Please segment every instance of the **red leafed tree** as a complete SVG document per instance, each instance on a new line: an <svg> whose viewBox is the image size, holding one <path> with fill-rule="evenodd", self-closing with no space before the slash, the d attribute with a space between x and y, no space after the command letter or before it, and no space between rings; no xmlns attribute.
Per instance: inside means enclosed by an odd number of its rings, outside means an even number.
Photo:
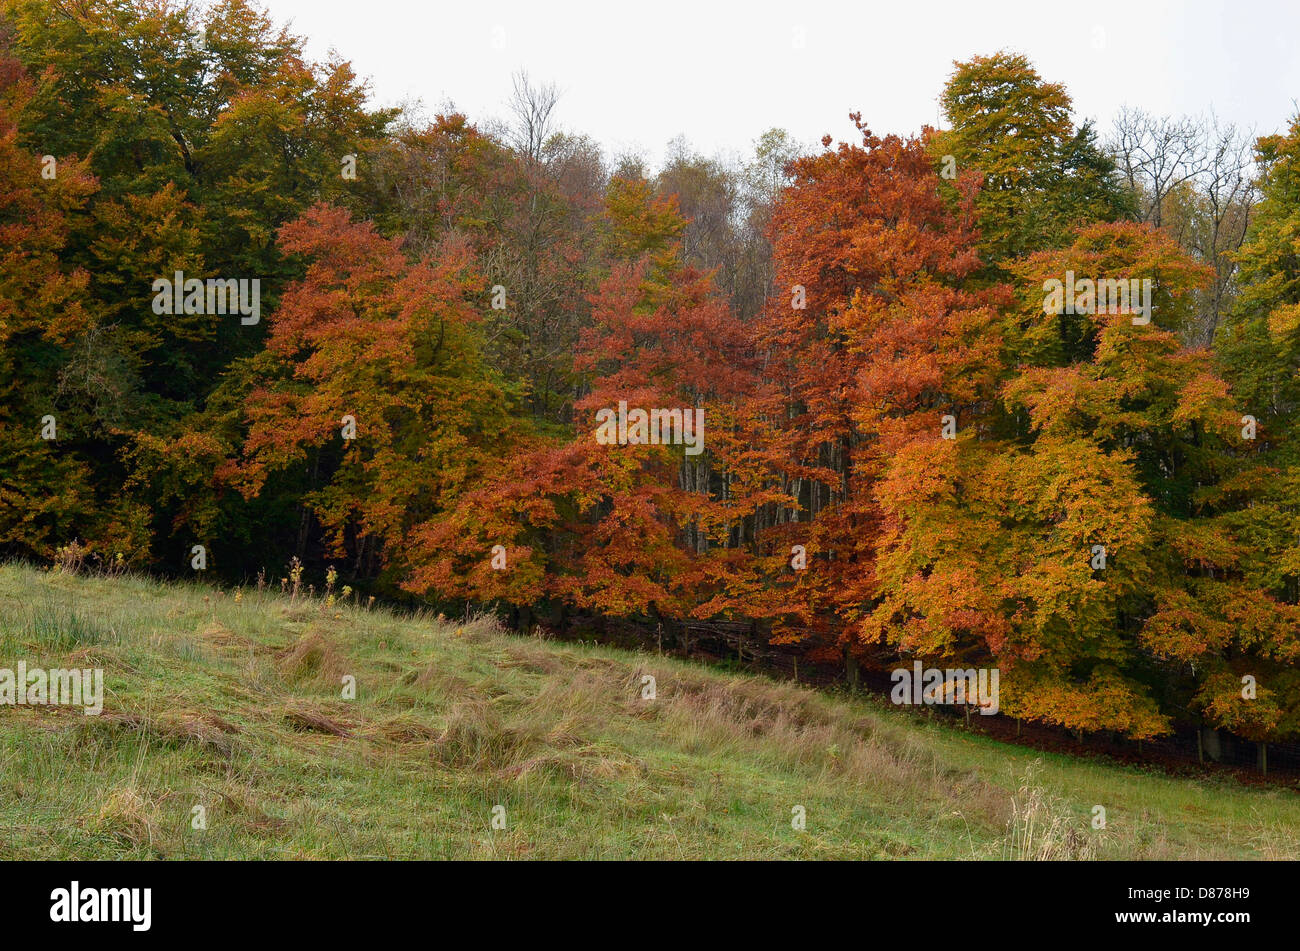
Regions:
<svg viewBox="0 0 1300 951"><path fill-rule="evenodd" d="M775 417L769 462L779 471L780 489L797 501L797 507L778 513L769 535L780 549L803 543L809 555L809 569L794 573L790 598L797 611L776 627L776 638L860 653L866 646L853 625L877 598L876 552L885 524L874 491L892 456L910 449L937 456L949 450L941 438L942 417L953 416L959 428L977 425L997 369L996 315L1004 291L967 289L963 283L978 265L972 216L975 182L970 176L957 180L957 201L946 199L924 135L919 138L877 137L854 115L863 140L793 162L794 181L777 205L772 226L778 278L760 333L768 371L784 405Z"/></svg>
<svg viewBox="0 0 1300 951"><path fill-rule="evenodd" d="M747 335L725 305L717 300L709 279L677 264L672 244L681 224L669 201L654 198L647 189L616 180L607 214L607 241L618 261L592 300L593 324L580 343L576 366L590 381L590 391L577 403L574 438L562 447L539 442L487 485L467 495L456 511L423 527L417 545L426 555L407 585L413 590L485 600L500 598L520 606L542 597L605 615L674 618L720 614L734 607L749 555L740 543L747 517L774 495L761 476L764 460L753 449L753 396L757 381ZM680 410L703 415L699 453L687 454L685 445L604 444L596 437L599 410L617 411L621 401L630 409ZM492 567L494 546L504 550L506 568Z"/></svg>

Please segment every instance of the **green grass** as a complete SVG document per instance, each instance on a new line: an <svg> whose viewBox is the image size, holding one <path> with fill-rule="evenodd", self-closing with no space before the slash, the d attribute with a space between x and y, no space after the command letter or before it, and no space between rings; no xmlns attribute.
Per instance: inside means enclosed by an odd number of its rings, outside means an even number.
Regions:
<svg viewBox="0 0 1300 951"><path fill-rule="evenodd" d="M132 577L91 577L0 565L0 667L101 667L105 673L104 713L96 718L62 707L0 706L0 837L6 858L655 858L1175 858L1300 858L1300 796L1293 790L1247 788L1229 779L1191 779L1009 746L867 698L850 700L759 677L726 673L663 657L515 636L482 619L463 624L249 591L233 592ZM641 700L642 676L656 677L657 699ZM1089 825L1094 805L1106 807L1106 830ZM344 676L356 677L357 699L342 698ZM206 809L207 829L192 829L193 807ZM791 828L795 806L805 807L806 829ZM506 829L490 826L497 805L505 807Z"/></svg>

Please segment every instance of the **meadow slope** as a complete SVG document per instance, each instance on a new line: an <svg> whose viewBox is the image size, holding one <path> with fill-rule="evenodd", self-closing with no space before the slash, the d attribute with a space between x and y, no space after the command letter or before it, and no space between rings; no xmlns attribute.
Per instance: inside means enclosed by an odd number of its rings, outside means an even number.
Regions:
<svg viewBox="0 0 1300 951"><path fill-rule="evenodd" d="M1150 858L1155 859L1300 858L1300 795L1295 790L1246 788L1227 778L1193 779L1009 746L866 698L850 700L755 676L736 676L670 658L510 635L485 618L463 623L275 594L170 584L139 577L83 576L13 564L0 566L0 667L99 667L105 671L104 710L97 718L63 707L0 706L0 835L6 858L654 858ZM1107 829L1090 828L1094 804L1106 806ZM656 678L656 699L642 699L643 676ZM356 677L356 700L341 696L347 676ZM806 829L791 828L795 806L805 809ZM495 806L504 806L505 829L491 828ZM207 829L193 829L196 805L202 807Z"/></svg>

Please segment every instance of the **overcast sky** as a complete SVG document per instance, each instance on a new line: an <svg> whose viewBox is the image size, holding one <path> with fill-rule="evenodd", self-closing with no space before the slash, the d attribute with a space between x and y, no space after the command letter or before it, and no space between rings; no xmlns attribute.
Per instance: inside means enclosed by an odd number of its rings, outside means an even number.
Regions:
<svg viewBox="0 0 1300 951"><path fill-rule="evenodd" d="M749 151L756 136L775 125L810 145L828 131L838 139L852 135L846 114L858 109L876 132L913 132L940 121L936 99L954 61L1003 48L1026 53L1047 80L1063 82L1073 97L1077 118L1097 118L1104 132L1116 111L1127 103L1159 114L1208 113L1262 133L1282 130L1300 98L1300 0L1098 0L886 0L743 2L657 0L651 3L470 0L259 0L273 18L309 38L308 53L322 59L333 48L372 81L377 104L419 99L432 111L448 100L476 121L503 115L513 72L524 67L534 80L555 81L562 93L557 119L564 130L589 133L613 153L632 149L658 163L670 138L683 134L699 152Z"/></svg>

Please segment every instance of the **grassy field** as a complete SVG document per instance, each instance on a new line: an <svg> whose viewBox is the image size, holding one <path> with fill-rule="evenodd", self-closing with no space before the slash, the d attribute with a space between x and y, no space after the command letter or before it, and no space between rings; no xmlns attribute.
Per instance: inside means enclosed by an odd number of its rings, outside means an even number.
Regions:
<svg viewBox="0 0 1300 951"><path fill-rule="evenodd" d="M1007 746L868 699L849 700L758 677L724 674L673 659L509 635L487 620L459 623L273 594L168 584L135 577L93 577L0 565L0 666L104 668L104 710L97 718L66 707L0 706L0 837L6 858L654 858L979 858L1300 859L1300 793L1248 788L1229 780L1193 780ZM1090 828L1094 805L1106 807L1106 830ZM656 699L642 699L643 676L655 677ZM356 677L356 699L342 697L346 676ZM202 806L207 828L195 829L195 806ZM807 826L791 827L801 805Z"/></svg>

